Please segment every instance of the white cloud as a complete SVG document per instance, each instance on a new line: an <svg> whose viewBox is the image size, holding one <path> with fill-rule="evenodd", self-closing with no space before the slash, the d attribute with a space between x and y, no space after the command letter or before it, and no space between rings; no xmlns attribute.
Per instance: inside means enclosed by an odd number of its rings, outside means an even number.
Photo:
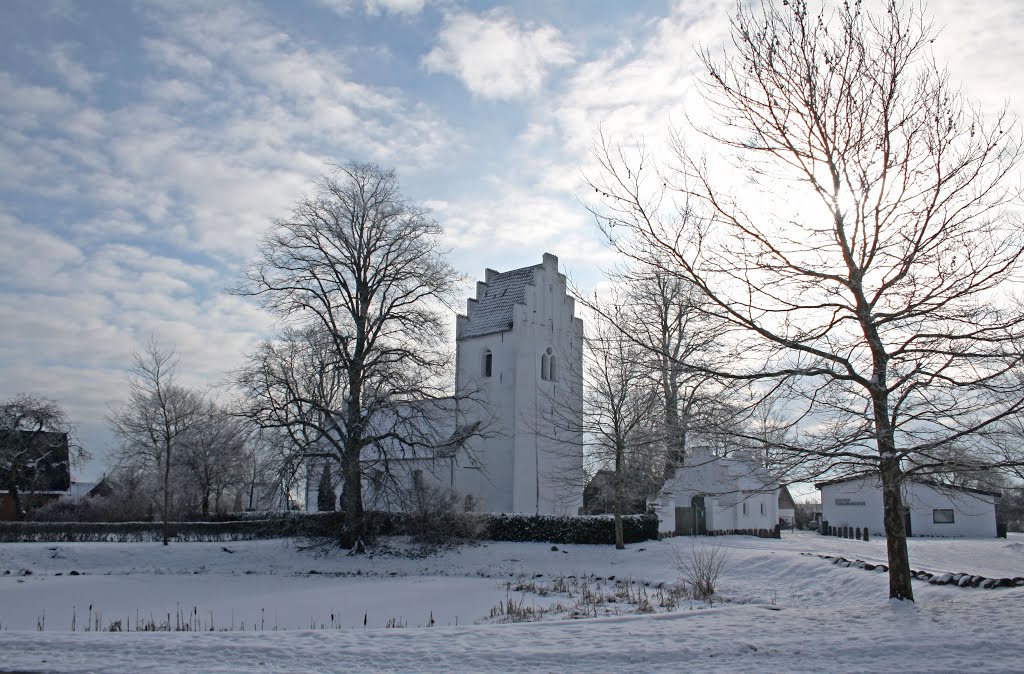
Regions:
<svg viewBox="0 0 1024 674"><path fill-rule="evenodd" d="M518 25L513 18L499 11L493 11L484 15L461 13L447 16L439 35L439 43L421 61L429 72L447 73L459 79L470 92L484 98L509 100L533 95L539 92L551 68L573 63L572 50L563 39L559 30L549 25Z"/></svg>
<svg viewBox="0 0 1024 674"><path fill-rule="evenodd" d="M345 16L352 9L353 5L352 0L317 0L317 4L341 16Z"/></svg>
<svg viewBox="0 0 1024 674"><path fill-rule="evenodd" d="M50 50L49 59L53 68L65 81L68 87L79 93L91 93L96 84L102 79L102 75L90 71L81 64L71 58L70 53L73 49L72 45L64 44L55 46Z"/></svg>
<svg viewBox="0 0 1024 674"><path fill-rule="evenodd" d="M358 4L362 5L367 13L372 16L384 14L401 14L411 16L420 13L425 5L425 0L364 0L360 4L355 0L317 0L319 5L343 17L350 13Z"/></svg>
<svg viewBox="0 0 1024 674"><path fill-rule="evenodd" d="M418 14L424 8L425 0L365 0L366 12L372 15L383 14L400 14L411 15Z"/></svg>

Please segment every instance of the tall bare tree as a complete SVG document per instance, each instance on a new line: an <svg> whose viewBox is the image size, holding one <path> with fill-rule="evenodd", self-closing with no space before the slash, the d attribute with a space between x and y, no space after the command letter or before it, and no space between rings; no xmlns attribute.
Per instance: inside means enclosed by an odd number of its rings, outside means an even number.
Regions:
<svg viewBox="0 0 1024 674"><path fill-rule="evenodd" d="M134 364L130 371L128 401L107 417L114 433L121 443L115 452L115 459L121 463L143 463L159 477L159 492L162 503L161 512L164 546L169 544L173 496L172 475L189 436L200 422L206 405L204 393L175 384L175 371L177 360L173 349L163 347L154 335L143 351L132 353Z"/></svg>
<svg viewBox="0 0 1024 674"><path fill-rule="evenodd" d="M441 228L426 211L403 197L395 173L371 164L351 163L321 178L314 193L300 200L289 218L275 221L236 293L252 297L289 326L280 339L265 343L238 373L237 382L247 398L247 415L261 426L281 428L293 439L295 453L337 461L342 478L346 527L342 542L353 546L365 533L361 479L364 450L387 439L401 446L407 440L393 422L396 408L419 409L414 403L447 393L451 361L447 343L447 315L443 308L452 300L458 277L440 249Z"/></svg>
<svg viewBox="0 0 1024 674"><path fill-rule="evenodd" d="M627 499L643 499L655 490L662 470L660 452L658 388L646 365L648 354L619 328L626 321L622 304L613 301L602 304L595 300L593 304L601 309L590 326L586 340L584 372L584 432L589 438L589 463L610 476L615 527L615 542L617 549L624 549L622 517Z"/></svg>
<svg viewBox="0 0 1024 674"><path fill-rule="evenodd" d="M71 436L73 430L63 407L54 400L35 394L21 394L0 404L0 487L6 490L11 498L16 519L20 519L32 510L36 490L44 489L67 489L70 478L70 469L73 464L88 458L88 454Z"/></svg>
<svg viewBox="0 0 1024 674"><path fill-rule="evenodd" d="M702 307L707 301L699 290L676 273L668 273L660 267L635 265L615 271L610 278L623 289L625 297L619 316L603 315L639 347L652 376L658 383L663 416L662 431L665 454L665 478L682 466L692 435L714 433L713 427L719 424L727 395L720 380L711 373L724 327L705 312Z"/></svg>
<svg viewBox="0 0 1024 674"><path fill-rule="evenodd" d="M678 274L705 294L715 315L729 325L730 366L716 368L715 375L761 381L763 393L788 393L788 412L807 421L786 447L820 470L878 474L883 495L891 597L912 600L901 485L909 475L950 462L950 452L964 445L993 468L1019 465L1020 453L1009 454L987 440L1002 420L1021 412L1024 396L1016 381L1024 316L1008 295L1021 267L1024 233L1014 207L1019 206L1020 136L1018 122L1004 111L989 119L964 100L931 58L932 28L918 5L889 2L876 13L859 3L844 3L833 12L813 12L804 0L750 7L740 2L732 22L732 47L721 57L702 51L704 99L714 120L701 129L743 179L723 188L710 160L689 152L681 137L676 137L677 166L661 172L649 159L603 143L597 152L605 170L592 183L605 200L601 212L606 232L621 252Z"/></svg>

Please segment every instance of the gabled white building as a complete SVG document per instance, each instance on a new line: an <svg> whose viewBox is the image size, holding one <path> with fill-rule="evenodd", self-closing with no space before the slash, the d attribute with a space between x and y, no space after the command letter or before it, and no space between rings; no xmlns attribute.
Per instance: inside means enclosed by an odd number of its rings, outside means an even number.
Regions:
<svg viewBox="0 0 1024 674"><path fill-rule="evenodd" d="M995 537L997 533L995 504L1000 495L996 492L945 485L924 481L906 480L901 488L906 511L904 519L908 536L971 537ZM883 505L880 478L877 474L867 474L824 482L814 485L821 491L822 517L830 526L867 529L872 536L884 536Z"/></svg>
<svg viewBox="0 0 1024 674"><path fill-rule="evenodd" d="M708 448L696 448L649 504L659 517L659 531L686 534L761 532L773 530L778 523L779 483L754 462L749 451L739 450L731 452L727 457L716 456Z"/></svg>
<svg viewBox="0 0 1024 674"><path fill-rule="evenodd" d="M456 318L456 399L443 403L453 408L443 423L447 429L431 429L422 435L453 439L433 447L387 451L388 486L382 482L380 455L369 456L364 493L367 508L405 509L414 484L447 488L469 498L477 511L540 514L576 514L582 504L582 376L583 322L575 316L574 301L567 293L565 276L559 272L557 256L545 253L540 264L504 272L486 269L484 281L477 283L476 296L467 300L466 314ZM306 504L309 510L315 509L320 468L311 467L307 474ZM474 429L467 441L458 441L463 429Z"/></svg>

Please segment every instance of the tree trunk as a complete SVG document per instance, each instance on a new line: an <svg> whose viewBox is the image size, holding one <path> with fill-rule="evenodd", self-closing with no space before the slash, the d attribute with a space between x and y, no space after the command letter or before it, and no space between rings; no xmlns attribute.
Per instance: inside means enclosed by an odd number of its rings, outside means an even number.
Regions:
<svg viewBox="0 0 1024 674"><path fill-rule="evenodd" d="M163 537L163 545L168 545L170 536L170 526L169 522L170 508L170 484L171 448L168 442L166 446L163 487L164 492L163 497L162 529Z"/></svg>
<svg viewBox="0 0 1024 674"><path fill-rule="evenodd" d="M21 496L16 484L12 484L9 490L9 494L11 497L14 510L14 518L18 521L24 519L24 516L21 505Z"/></svg>
<svg viewBox="0 0 1024 674"><path fill-rule="evenodd" d="M344 469L344 485L343 492L345 512L345 531L342 538L343 547L351 548L358 551L363 542L365 535L365 521L362 504L361 491L361 469L358 449L347 451Z"/></svg>
<svg viewBox="0 0 1024 674"><path fill-rule="evenodd" d="M914 601L904 519L904 507L901 490L902 484L902 474L899 457L896 452L894 434L888 418L888 402L880 386L879 391L873 395L873 401L878 450L880 457L880 467L883 501L883 516L889 565L889 578L890 598Z"/></svg>
<svg viewBox="0 0 1024 674"><path fill-rule="evenodd" d="M889 566L889 578L890 598L914 601L904 518L904 507L901 490L901 472L898 459L882 459L881 466L884 519Z"/></svg>
<svg viewBox="0 0 1024 674"><path fill-rule="evenodd" d="M624 538L622 517L623 509L622 486L622 463L623 447L617 442L615 460L614 491L613 493L614 505L615 547L620 550L624 549Z"/></svg>

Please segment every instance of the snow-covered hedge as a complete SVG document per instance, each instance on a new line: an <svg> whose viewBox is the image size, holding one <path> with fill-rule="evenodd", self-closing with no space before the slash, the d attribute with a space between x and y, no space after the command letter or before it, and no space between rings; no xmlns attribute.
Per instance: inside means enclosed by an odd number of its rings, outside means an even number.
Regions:
<svg viewBox="0 0 1024 674"><path fill-rule="evenodd" d="M483 540L591 544L614 544L614 519L610 516L561 516L506 514L464 514L477 537ZM343 527L344 513L293 513L274 518L172 523L174 538L178 541L222 541L296 537L337 537ZM99 541L138 542L159 540L163 537L160 522L103 523L99 522L0 522L0 542L84 542ZM367 513L367 523L376 535L417 535L423 519L414 513L377 513ZM657 517L652 514L627 516L623 518L625 542L637 542L657 538Z"/></svg>
<svg viewBox="0 0 1024 674"><path fill-rule="evenodd" d="M488 514L485 518L482 537L488 540L505 541L528 541L573 544L615 544L614 517L606 515L586 516L523 515L518 514ZM631 543L647 540L658 540L658 518L653 514L623 516L624 542Z"/></svg>
<svg viewBox="0 0 1024 674"><path fill-rule="evenodd" d="M179 542L250 540L272 538L331 536L340 530L342 518L338 513L292 514L274 519L195 522L176 522L171 525L174 539ZM0 542L142 542L162 539L162 525L158 522L0 522Z"/></svg>

